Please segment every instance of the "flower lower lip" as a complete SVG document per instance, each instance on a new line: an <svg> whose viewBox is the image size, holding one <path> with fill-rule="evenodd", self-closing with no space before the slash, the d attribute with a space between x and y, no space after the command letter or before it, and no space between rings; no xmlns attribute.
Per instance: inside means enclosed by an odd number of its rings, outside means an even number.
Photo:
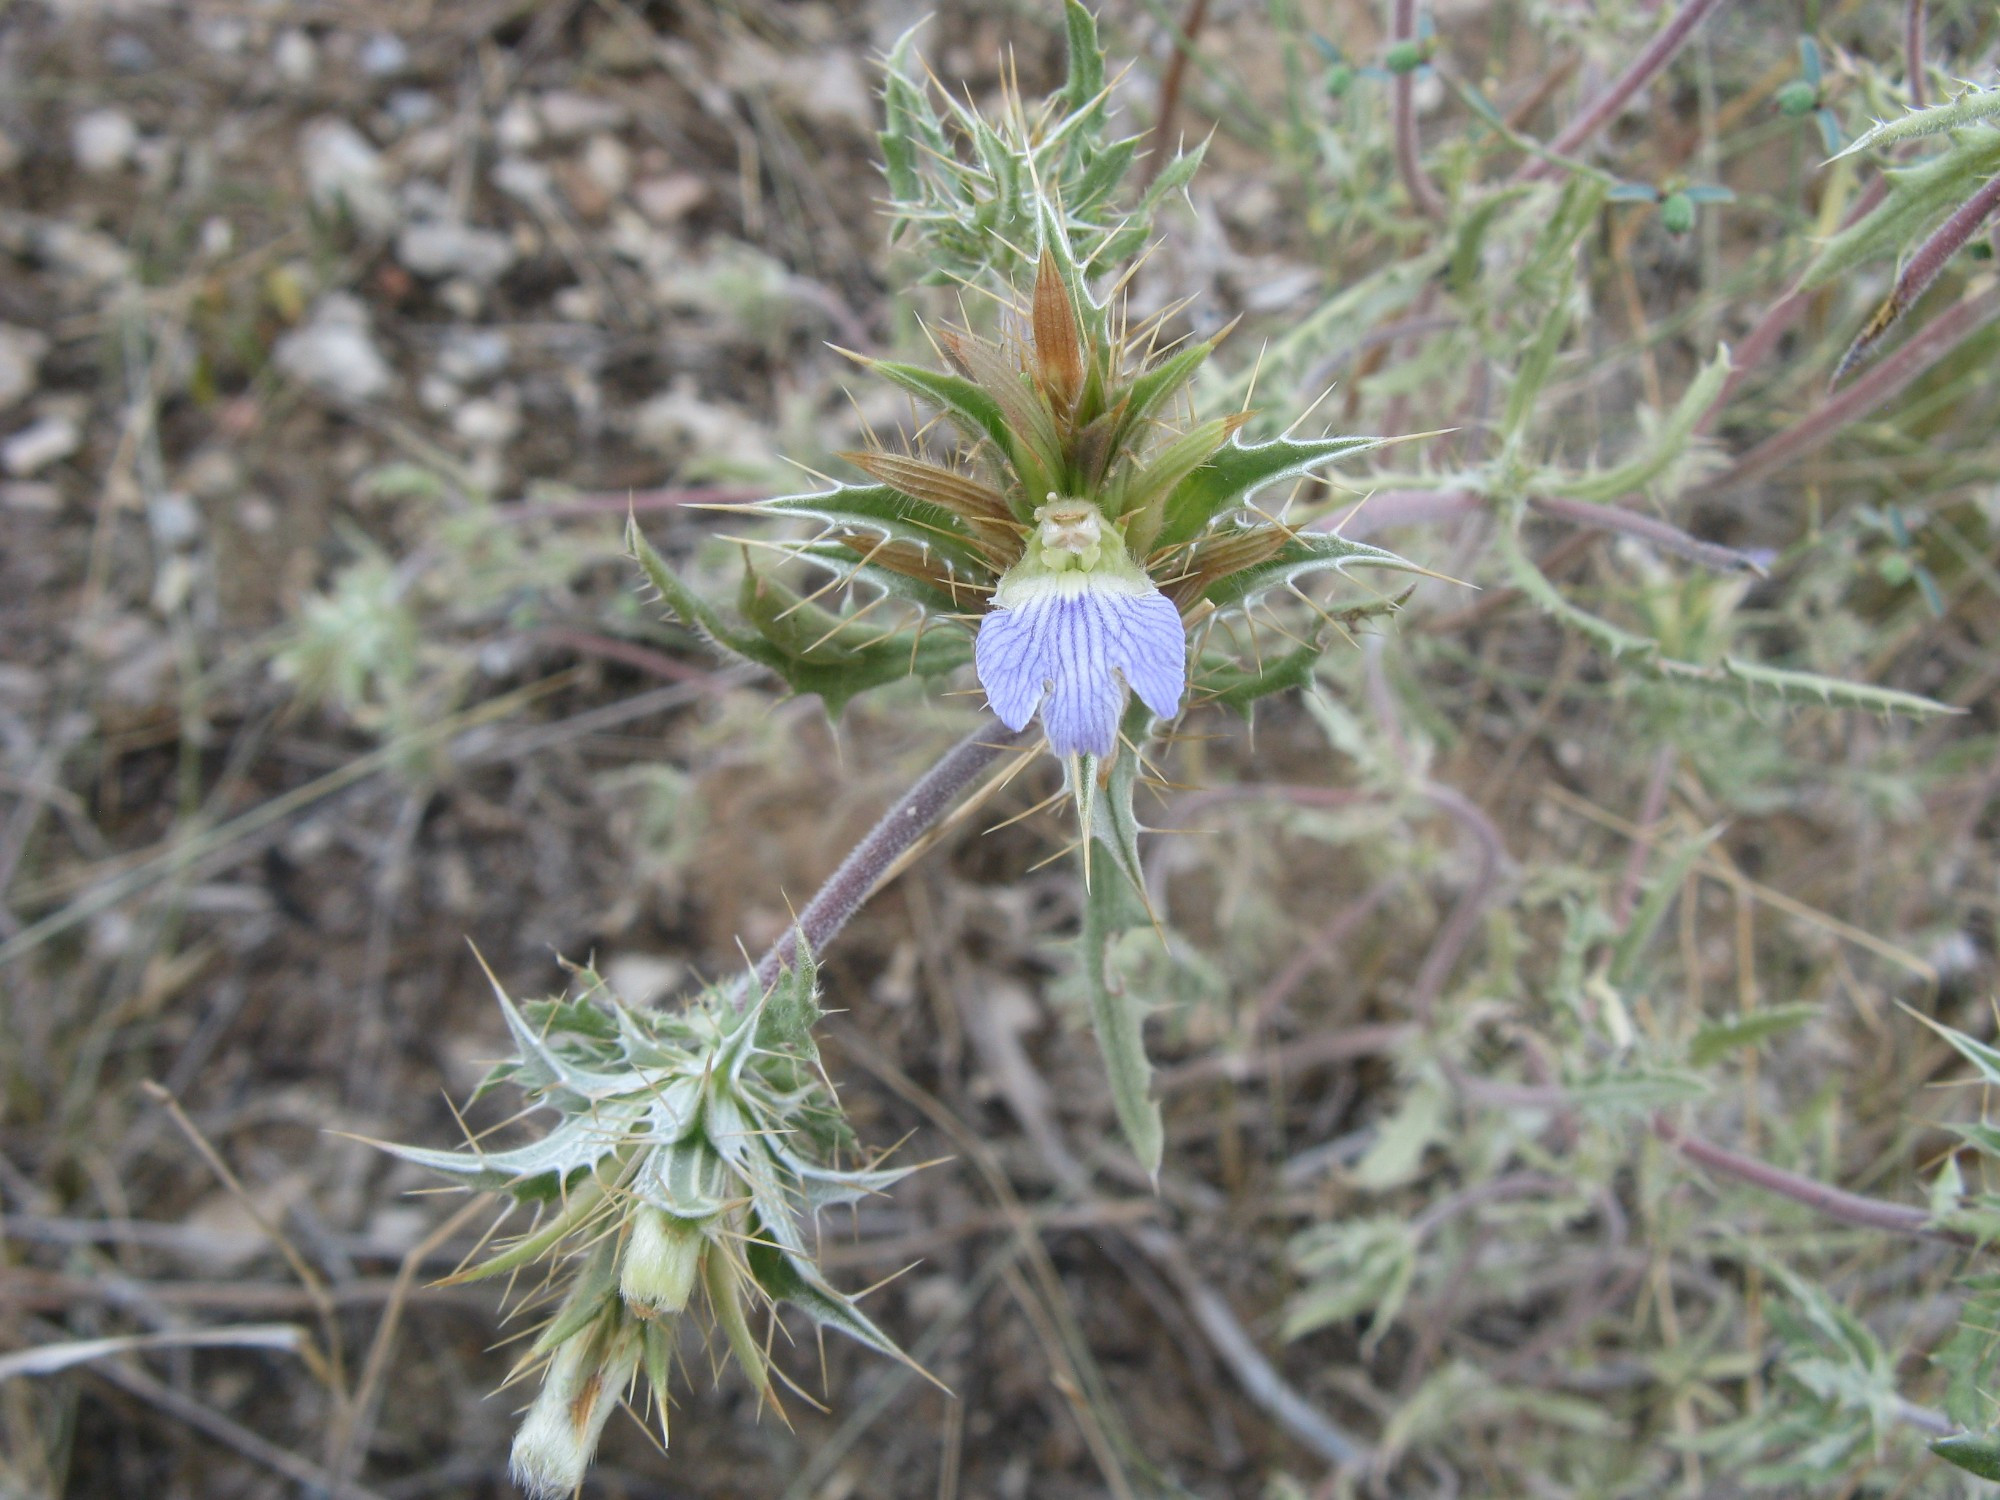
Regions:
<svg viewBox="0 0 2000 1500"><path fill-rule="evenodd" d="M982 620L974 654L978 674L996 715L1011 728L1020 729L1038 714L1055 754L1109 755L1114 748L1128 688L1162 719L1177 713L1185 690L1186 648L1183 624L1173 604L1143 576L1066 572L1003 580L994 610Z"/></svg>

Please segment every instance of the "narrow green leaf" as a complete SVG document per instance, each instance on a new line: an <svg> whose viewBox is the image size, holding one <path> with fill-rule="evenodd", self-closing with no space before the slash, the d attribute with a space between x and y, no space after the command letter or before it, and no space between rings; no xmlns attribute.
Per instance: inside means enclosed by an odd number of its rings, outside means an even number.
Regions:
<svg viewBox="0 0 2000 1500"><path fill-rule="evenodd" d="M1144 1005L1110 971L1107 952L1115 931L1123 925L1128 883L1121 869L1098 864L1088 875L1079 956L1093 1025L1108 1076L1115 1112L1127 1142L1148 1174L1157 1177L1163 1151L1163 1127L1159 1107L1150 1095L1150 1067L1143 1041Z"/></svg>
<svg viewBox="0 0 2000 1500"><path fill-rule="evenodd" d="M1220 660L1207 665L1194 682L1199 701L1214 701L1248 719L1256 699L1310 683L1314 669L1326 649L1316 641L1250 667Z"/></svg>
<svg viewBox="0 0 2000 1500"><path fill-rule="evenodd" d="M2000 1050L1923 1014L1908 1006L1904 1006L1905 1010L1944 1039L1977 1069L1984 1083L1991 1085L2000 1085Z"/></svg>
<svg viewBox="0 0 2000 1500"><path fill-rule="evenodd" d="M1967 1433L1938 1438L1930 1443L1930 1451L1959 1468L1989 1481L2000 1481L2000 1441L1989 1435L1975 1435Z"/></svg>
<svg viewBox="0 0 2000 1500"><path fill-rule="evenodd" d="M1065 14L1067 49L1067 74L1062 94L1066 112L1076 113L1089 108L1103 91L1105 80L1105 55L1099 39L1095 17L1079 0L1065 0Z"/></svg>
<svg viewBox="0 0 2000 1500"><path fill-rule="evenodd" d="M972 441L989 440L1011 464L1016 458L1016 443L1000 404L977 384L957 375L902 362L869 360L867 367L927 402L953 420Z"/></svg>
<svg viewBox="0 0 2000 1500"><path fill-rule="evenodd" d="M1650 882L1646 894L1621 937L1613 956L1609 971L1610 983L1622 991L1632 985L1640 960L1679 893L1686 878L1696 862L1723 830L1718 826L1688 841L1670 857Z"/></svg>
<svg viewBox="0 0 2000 1500"><path fill-rule="evenodd" d="M1809 1003L1795 1003L1755 1011L1723 1021L1710 1023L1699 1028L1690 1042L1688 1060L1693 1067L1705 1067L1738 1048L1753 1048L1772 1037L1802 1026L1820 1014L1820 1007Z"/></svg>
<svg viewBox="0 0 2000 1500"><path fill-rule="evenodd" d="M1886 169L1884 175L1891 186L1887 198L1870 214L1828 239L1800 279L1800 288L1808 290L1833 282L1859 264L1896 255L1916 242L1926 228L1973 194L2000 169L2000 131L1982 129L1955 143L1939 156L1910 167Z"/></svg>
<svg viewBox="0 0 2000 1500"><path fill-rule="evenodd" d="M1686 449L1698 423L1720 393L1731 371L1728 349L1722 347L1690 383L1666 421L1660 425L1646 451L1612 468L1552 486L1553 493L1601 504L1641 490L1677 461Z"/></svg>

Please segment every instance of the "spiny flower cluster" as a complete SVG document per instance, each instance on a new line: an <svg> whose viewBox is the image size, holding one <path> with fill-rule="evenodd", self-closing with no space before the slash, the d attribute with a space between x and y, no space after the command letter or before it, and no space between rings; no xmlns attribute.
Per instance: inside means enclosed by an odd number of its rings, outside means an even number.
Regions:
<svg viewBox="0 0 2000 1500"><path fill-rule="evenodd" d="M1122 332L1109 305L1092 299L1051 208L1030 302L997 341L950 329L936 335L946 372L881 359L863 362L940 411L964 442L948 461L878 448L842 455L876 481L760 503L762 513L817 516L827 529L795 550L850 577L864 577L934 614L975 624L977 673L997 716L1017 731L1038 714L1052 752L1064 757L1109 757L1115 752L1128 689L1162 721L1178 713L1187 690L1187 631L1307 571L1361 564L1407 568L1395 555L1326 534L1302 533L1250 506L1257 490L1373 444L1368 438L1281 439L1250 446L1233 440L1249 413L1193 420L1187 390L1217 339L1148 358L1158 325Z"/></svg>
<svg viewBox="0 0 2000 1500"><path fill-rule="evenodd" d="M881 1352L903 1359L895 1345L817 1270L810 1238L819 1211L876 1193L916 1169L847 1169L836 1164L851 1143L809 1034L816 1017L813 964L804 950L770 990L739 1004L727 988L712 990L681 1011L634 1010L621 1004L590 974L581 997L516 1005L494 985L517 1054L494 1070L480 1090L510 1082L560 1118L544 1138L513 1150L439 1151L392 1145L395 1155L450 1175L468 1188L506 1194L538 1215L535 1225L453 1279L467 1281L545 1267L544 1289L557 1306L515 1369L516 1380L538 1373L542 1384L517 1433L511 1457L515 1480L536 1497L567 1496L581 1483L606 1420L643 1373L665 1441L669 1383L685 1316L705 1302L709 1323L764 1397L773 1397L771 1367L750 1319L781 1301Z"/></svg>

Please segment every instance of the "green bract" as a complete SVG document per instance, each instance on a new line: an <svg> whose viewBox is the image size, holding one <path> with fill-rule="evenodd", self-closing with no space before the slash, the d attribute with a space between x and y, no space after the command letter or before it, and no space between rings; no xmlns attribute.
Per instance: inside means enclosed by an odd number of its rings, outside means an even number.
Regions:
<svg viewBox="0 0 2000 1500"><path fill-rule="evenodd" d="M616 1001L591 974L580 996L517 1005L494 986L517 1052L493 1070L482 1090L509 1082L559 1119L542 1139L517 1149L442 1151L391 1145L396 1155L535 1209L534 1224L452 1279L470 1281L544 1266L547 1281L567 1283L555 1313L523 1357L521 1371L540 1368L544 1387L520 1428L513 1455L516 1478L534 1495L566 1495L581 1480L608 1409L643 1371L664 1433L668 1383L678 1343L677 1322L700 1294L727 1347L765 1398L773 1397L770 1372L750 1313L782 1302L882 1353L904 1357L850 1298L824 1280L809 1246L814 1216L884 1189L914 1170L842 1167L838 1159L852 1144L809 1034L816 1012L812 958L802 950L772 988L739 1007L727 989L710 990L678 1011L635 1010Z"/></svg>

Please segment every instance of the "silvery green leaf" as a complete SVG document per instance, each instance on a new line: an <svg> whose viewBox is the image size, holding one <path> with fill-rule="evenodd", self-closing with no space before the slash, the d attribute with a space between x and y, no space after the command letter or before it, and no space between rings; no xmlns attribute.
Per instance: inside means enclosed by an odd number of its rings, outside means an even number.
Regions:
<svg viewBox="0 0 2000 1500"><path fill-rule="evenodd" d="M1751 1011L1726 1020L1705 1024L1697 1030L1689 1045L1688 1062L1695 1067L1707 1067L1731 1051L1741 1048L1755 1048L1768 1039L1806 1024L1820 1015L1822 1007L1811 1003L1795 1003Z"/></svg>
<svg viewBox="0 0 2000 1500"><path fill-rule="evenodd" d="M1280 438L1258 444L1228 443L1178 485L1167 500L1156 546L1173 546L1193 539L1214 521L1273 483L1303 475L1323 464L1377 447L1384 440L1372 437L1331 437L1316 439Z"/></svg>
<svg viewBox="0 0 2000 1500"><path fill-rule="evenodd" d="M650 1152L631 1183L631 1191L646 1202L677 1219L708 1220L720 1214L729 1206L727 1169L720 1155L699 1138L660 1147Z"/></svg>
<svg viewBox="0 0 2000 1500"><path fill-rule="evenodd" d="M593 1167L625 1142L643 1106L630 1102L602 1105L594 1112L569 1115L543 1138L528 1145L504 1151L444 1151L390 1144L383 1148L407 1161L468 1180L470 1186L491 1189L505 1188L523 1180L553 1174L563 1179L580 1168Z"/></svg>
<svg viewBox="0 0 2000 1500"><path fill-rule="evenodd" d="M828 1285L809 1259L754 1240L746 1247L751 1274L766 1294L800 1308L819 1327L835 1329L875 1351L907 1364L911 1363L898 1346L858 1309L852 1300Z"/></svg>
<svg viewBox="0 0 2000 1500"><path fill-rule="evenodd" d="M900 1168L841 1170L814 1165L803 1157L779 1146L774 1152L796 1176L808 1212L815 1216L824 1209L850 1205L880 1194L904 1178L921 1169L922 1163Z"/></svg>

